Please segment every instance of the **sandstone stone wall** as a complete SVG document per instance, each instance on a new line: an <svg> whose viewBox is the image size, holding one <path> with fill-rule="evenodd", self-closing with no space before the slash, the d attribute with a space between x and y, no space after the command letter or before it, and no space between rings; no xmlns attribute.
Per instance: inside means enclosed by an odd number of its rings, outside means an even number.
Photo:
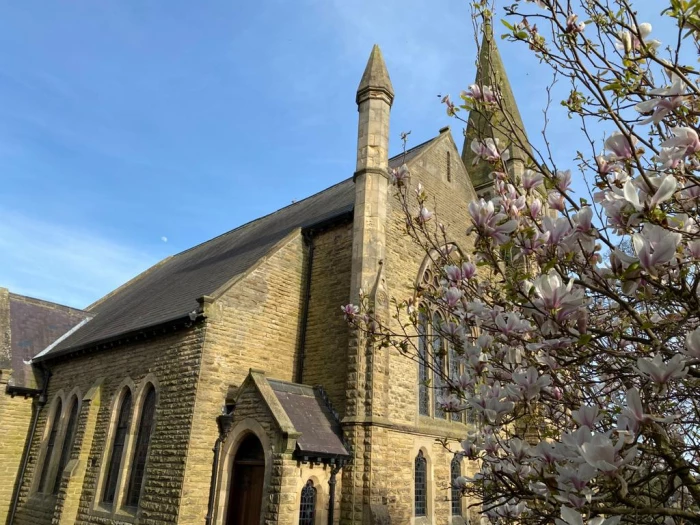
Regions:
<svg viewBox="0 0 700 525"><path fill-rule="evenodd" d="M350 278L352 254L352 223L347 223L315 235L310 296L305 344L303 384L323 386L334 408L342 417L346 397L345 386L347 371L348 326L340 311L340 305L348 303L350 295Z"/></svg>
<svg viewBox="0 0 700 525"><path fill-rule="evenodd" d="M451 522L449 496L450 466L454 453L437 443L437 439L451 438L453 451L468 429L466 425L418 415L418 369L416 363L395 351L374 347L365 356L367 395L366 405L372 410L361 423L358 418L346 421L347 437L354 452L354 464L345 470L342 512L344 523L359 523L363 509L370 505L386 505L394 525L414 523L413 479L414 459L421 447L429 462L429 515L417 521L428 524L442 524ZM466 255L471 251L472 246L465 233L468 224L468 203L475 197L472 186L450 134L443 132L434 142L409 163L412 189L420 182L430 195L429 208L448 229L451 241L456 243ZM394 194L395 188L389 188L385 258L383 267L385 283L389 296L402 300L410 298L426 253L406 236L404 215Z"/></svg>
<svg viewBox="0 0 700 525"><path fill-rule="evenodd" d="M294 382L298 360L299 327L303 296L303 283L306 261L306 252L301 233L296 231L246 275L207 306L207 332L200 379L201 386L198 390L182 500L181 523L204 523L213 459L212 448L219 435L215 419L221 412L230 389L240 387L250 368L263 369L270 377Z"/></svg>
<svg viewBox="0 0 700 525"><path fill-rule="evenodd" d="M191 328L104 351L75 356L68 360L48 363L52 371L48 392L49 403L40 413L37 431L29 450L29 461L25 481L20 490L20 503L15 523L30 525L57 523L99 524L110 523L146 523L155 525L177 523L180 509L185 463L190 443L190 431L205 330L203 323ZM134 406L139 409L139 396L148 380L156 385L157 398L155 427L151 439L149 456L138 516L121 509L115 513L99 504L107 458L106 449L116 409L116 399L124 386L132 386ZM78 429L70 461L62 474L58 496L35 493L48 431L47 419L58 395L64 399L61 429L65 428L70 398L76 393L81 400ZM132 448L137 425L132 423L128 442ZM61 431L56 442L54 458L60 454Z"/></svg>
<svg viewBox="0 0 700 525"><path fill-rule="evenodd" d="M0 431L2 435L0 439L0 486L0 524L5 524L15 489L15 482L17 478L31 422L33 411L33 402L31 398L26 399L21 396L11 397L4 392L11 374L10 369L0 369Z"/></svg>

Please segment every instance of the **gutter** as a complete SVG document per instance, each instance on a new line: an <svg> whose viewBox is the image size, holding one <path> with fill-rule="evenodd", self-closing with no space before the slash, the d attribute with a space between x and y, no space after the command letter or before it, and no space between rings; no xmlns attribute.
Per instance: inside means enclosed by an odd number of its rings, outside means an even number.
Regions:
<svg viewBox="0 0 700 525"><path fill-rule="evenodd" d="M43 385L40 393L38 397L35 401L35 409L27 442L25 448L13 499L11 505L7 525L13 525L16 512L19 501L21 488L23 484L27 466L29 459L29 455L31 447L36 431L39 415L42 409L46 405L47 399L47 393L49 381L52 374L48 367L42 363L41 367L44 377ZM8 393L13 394L8 387Z"/></svg>

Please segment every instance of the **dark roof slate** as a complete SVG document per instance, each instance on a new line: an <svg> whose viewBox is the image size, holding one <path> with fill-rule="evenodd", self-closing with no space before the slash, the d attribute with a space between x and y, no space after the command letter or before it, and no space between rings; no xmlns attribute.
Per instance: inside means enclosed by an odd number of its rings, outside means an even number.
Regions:
<svg viewBox="0 0 700 525"><path fill-rule="evenodd" d="M297 438L296 453L299 457L341 457L348 457L349 454L342 441L342 431L340 423L319 389L305 385L270 379L266 379L270 385L296 430L302 434Z"/></svg>
<svg viewBox="0 0 700 525"><path fill-rule="evenodd" d="M197 299L214 293L225 284L248 270L286 236L298 228L306 228L351 212L354 208L355 191L352 179L347 179L323 191L228 232L164 260L89 308L90 321L49 350L35 357L35 361L50 359L92 346L128 333L135 333L167 322L184 319L199 306ZM409 162L434 139L407 150L404 161ZM404 159L403 153L389 160L390 167L398 167Z"/></svg>

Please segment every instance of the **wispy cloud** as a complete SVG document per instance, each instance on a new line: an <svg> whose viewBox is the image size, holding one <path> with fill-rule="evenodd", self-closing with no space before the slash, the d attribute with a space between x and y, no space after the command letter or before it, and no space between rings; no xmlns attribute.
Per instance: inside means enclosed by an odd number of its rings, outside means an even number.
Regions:
<svg viewBox="0 0 700 525"><path fill-rule="evenodd" d="M0 211L0 285L16 293L40 298L75 307L83 308L157 262L156 257L129 246L122 245L103 238L90 231L73 229L59 225L30 219L22 215L7 211Z"/></svg>

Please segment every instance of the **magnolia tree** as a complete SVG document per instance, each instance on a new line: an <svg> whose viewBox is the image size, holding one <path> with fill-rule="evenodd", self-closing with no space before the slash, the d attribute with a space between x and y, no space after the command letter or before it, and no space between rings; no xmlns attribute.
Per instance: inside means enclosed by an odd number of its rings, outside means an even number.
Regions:
<svg viewBox="0 0 700 525"><path fill-rule="evenodd" d="M393 184L407 217L407 233L430 254L441 278L418 288L413 297L395 299L394 322L375 320L370 303L342 307L350 323L370 334L376 344L391 346L413 359L423 359L417 326L436 311L444 321L434 328L459 358L458 373L444 378L438 395L445 411L470 411L478 420L456 450L479 465L477 475L457 479L458 486L488 521L495 523L615 524L620 523L699 523L700 517L700 173L698 122L700 108L696 69L682 60L697 54L698 1L676 0L653 9L675 28L665 43L657 39L648 20L640 20L628 0L517 1L498 13L486 2L473 3L475 25L505 16L500 34L551 67L559 86L566 85L563 114L580 124L582 140L571 170L554 163L545 125L543 148L525 143L525 134L508 115L497 85L474 85L461 94L461 105L445 98L448 114L467 120L479 114L490 120L499 137L475 137L470 148L492 166L495 197L470 203L471 223L459 226L473 234L474 250L464 255L448 248L450 235L431 208L431 198L403 167L393 172ZM514 170L507 157L516 150L525 158L522 170ZM556 107L546 107L547 121ZM437 361L427 356L426 367Z"/></svg>

